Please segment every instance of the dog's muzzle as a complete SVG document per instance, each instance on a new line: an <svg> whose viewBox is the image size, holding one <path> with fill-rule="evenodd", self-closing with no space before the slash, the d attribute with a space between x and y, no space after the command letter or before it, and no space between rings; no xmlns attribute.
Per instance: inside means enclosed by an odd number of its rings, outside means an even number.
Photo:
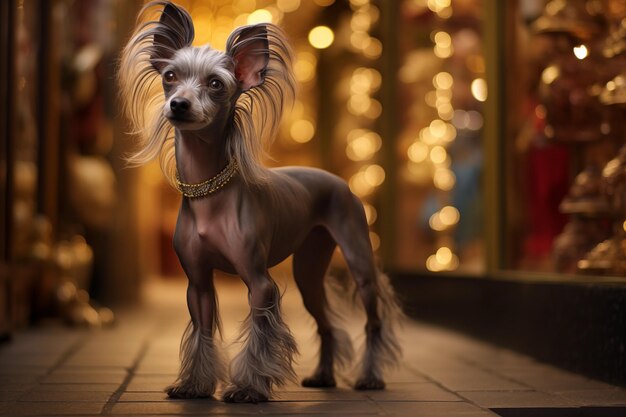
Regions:
<svg viewBox="0 0 626 417"><path fill-rule="evenodd" d="M172 113L175 117L179 117L183 116L187 114L191 106L191 102L187 99L183 98L173 98L170 102L170 109Z"/></svg>

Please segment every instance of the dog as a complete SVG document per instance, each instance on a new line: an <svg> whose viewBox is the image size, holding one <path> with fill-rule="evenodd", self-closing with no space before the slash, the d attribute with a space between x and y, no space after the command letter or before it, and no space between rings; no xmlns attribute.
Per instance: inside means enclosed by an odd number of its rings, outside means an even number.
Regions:
<svg viewBox="0 0 626 417"><path fill-rule="evenodd" d="M183 195L173 240L174 249L188 278L187 301L191 319L181 343L181 365L178 379L165 390L171 398L213 397L219 384L224 384L222 399L227 402L267 402L276 388L296 379L292 360L297 351L296 342L282 318L280 306L281 293L267 270L293 254L293 273L307 310L314 317L320 339L319 363L313 374L301 382L304 387L335 387L334 368L348 365L354 355L349 335L337 325L324 286L326 272L337 244L342 251L367 317L364 351L355 388L361 390L384 389L383 372L398 362L401 352L394 327L401 312L387 277L376 268L363 206L342 179L323 170L301 167L265 168L261 162L265 142L275 135L283 110L295 93L295 82L291 70L291 51L283 32L273 24L265 23L236 28L228 38L225 53L207 46L193 47L194 27L188 11L168 1L155 1L142 8L135 31L122 53L117 77L124 110L139 141L138 151L129 157L130 165L140 165L159 157L166 177ZM213 273L216 269L240 276L247 287L250 311L241 331L242 348L227 368L216 338L221 331Z"/></svg>

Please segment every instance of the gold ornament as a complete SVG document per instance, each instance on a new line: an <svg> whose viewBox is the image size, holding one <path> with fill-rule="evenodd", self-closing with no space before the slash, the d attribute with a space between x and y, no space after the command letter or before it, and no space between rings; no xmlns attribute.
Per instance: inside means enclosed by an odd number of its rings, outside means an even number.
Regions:
<svg viewBox="0 0 626 417"><path fill-rule="evenodd" d="M237 163L235 159L232 159L223 170L213 177L200 183L194 184L189 184L181 182L178 172L176 174L176 186L183 196L190 198L201 198L216 192L228 183L237 171Z"/></svg>

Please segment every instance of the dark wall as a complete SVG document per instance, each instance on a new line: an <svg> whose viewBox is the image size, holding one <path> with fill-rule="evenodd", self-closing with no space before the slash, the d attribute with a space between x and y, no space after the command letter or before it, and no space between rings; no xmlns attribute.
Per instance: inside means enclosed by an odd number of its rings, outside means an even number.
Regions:
<svg viewBox="0 0 626 417"><path fill-rule="evenodd" d="M626 285L528 282L485 278L430 276L397 273L391 274L398 293L403 295L405 308L408 314L416 318L450 327L499 345L519 351L570 370L620 385L626 385Z"/></svg>

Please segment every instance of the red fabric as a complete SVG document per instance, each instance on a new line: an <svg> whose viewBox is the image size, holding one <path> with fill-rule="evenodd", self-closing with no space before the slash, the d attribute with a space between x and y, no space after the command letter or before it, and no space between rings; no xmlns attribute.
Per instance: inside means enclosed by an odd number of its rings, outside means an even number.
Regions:
<svg viewBox="0 0 626 417"><path fill-rule="evenodd" d="M558 208L561 202L568 192L569 188L569 150L564 146L558 145L532 146L527 156L527 197L526 202L528 213L528 234L525 241L524 248L525 255L532 258L545 256L551 253L554 238L561 232L567 220L567 216L560 213Z"/></svg>

